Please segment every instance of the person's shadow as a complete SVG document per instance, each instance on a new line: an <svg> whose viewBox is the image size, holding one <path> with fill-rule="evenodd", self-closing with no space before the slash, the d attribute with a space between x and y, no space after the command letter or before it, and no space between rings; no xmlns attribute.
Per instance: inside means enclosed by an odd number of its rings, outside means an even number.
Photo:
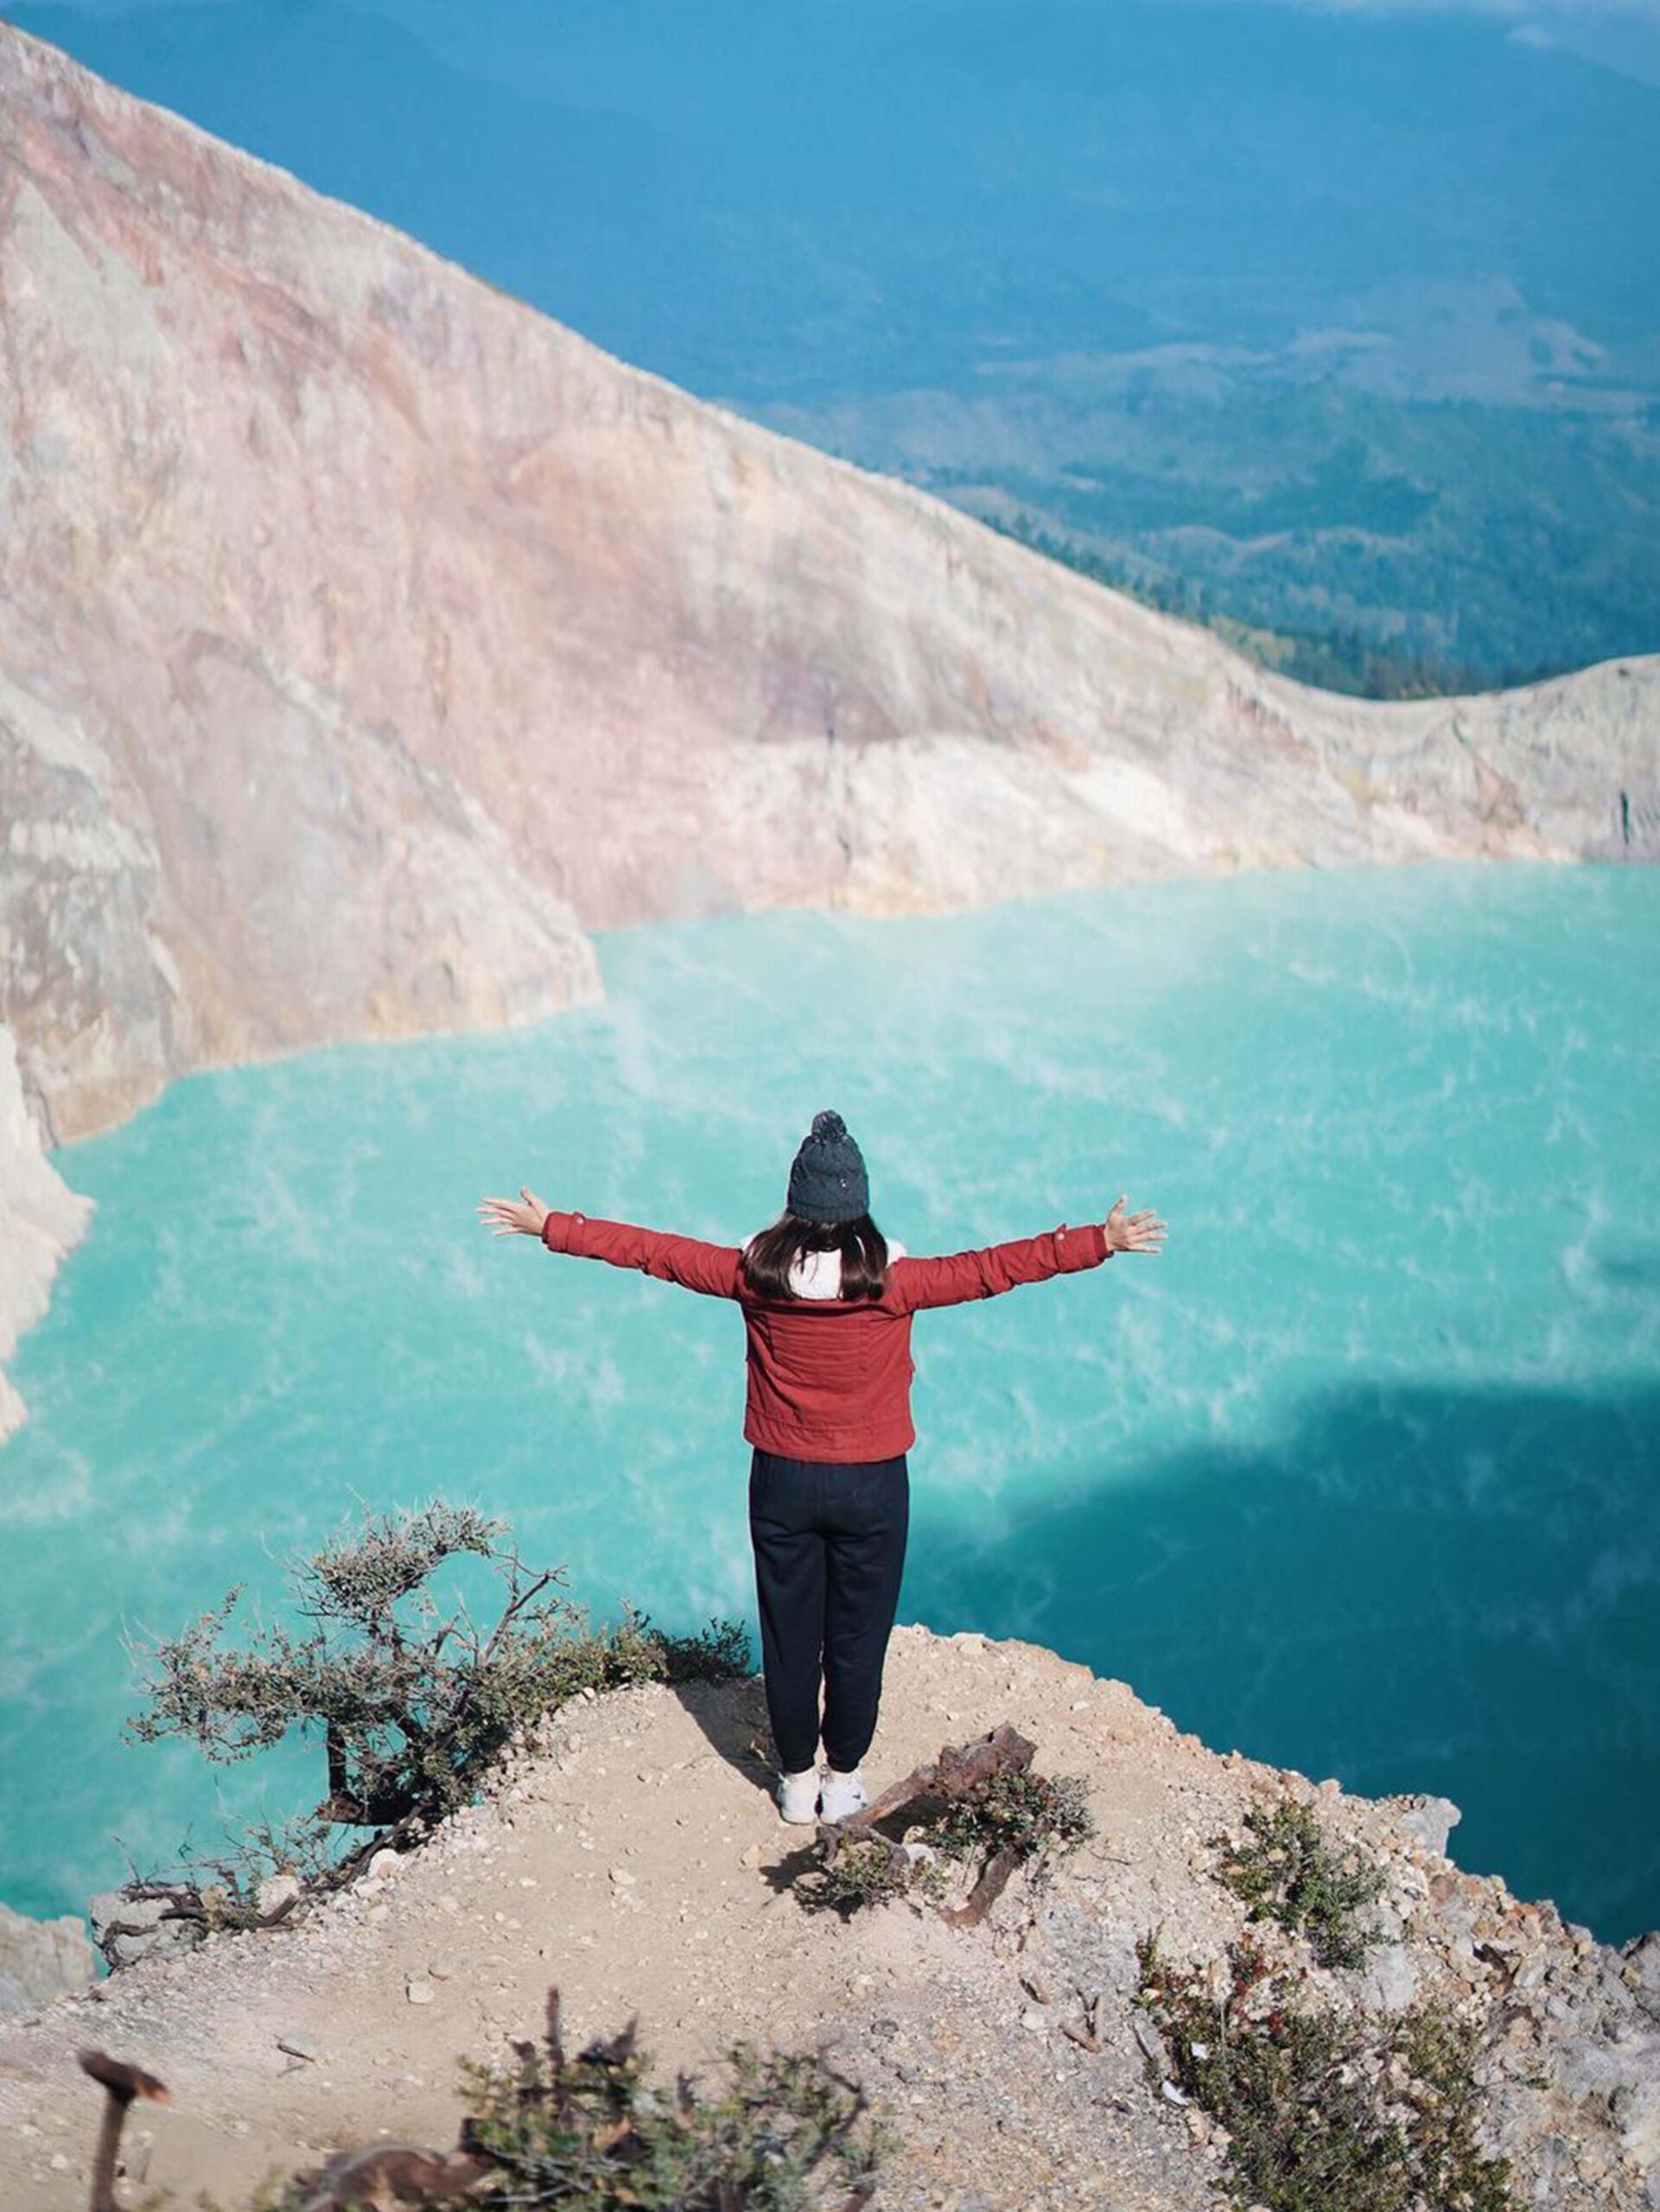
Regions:
<svg viewBox="0 0 1660 2212"><path fill-rule="evenodd" d="M762 1684L758 1674L721 1681L695 1681L673 1684L674 1693L705 1737L712 1755L720 1758L752 1784L768 1811L776 1811L774 1788L777 1770ZM819 1861L819 1830L805 1827L784 1828L762 1839L762 1859L755 1874L778 1897L800 1893L796 1885Z"/></svg>
<svg viewBox="0 0 1660 2212"><path fill-rule="evenodd" d="M690 1680L673 1684L674 1694L695 1722L715 1753L764 1795L770 1796L775 1767L764 1691L759 1673L719 1681Z"/></svg>

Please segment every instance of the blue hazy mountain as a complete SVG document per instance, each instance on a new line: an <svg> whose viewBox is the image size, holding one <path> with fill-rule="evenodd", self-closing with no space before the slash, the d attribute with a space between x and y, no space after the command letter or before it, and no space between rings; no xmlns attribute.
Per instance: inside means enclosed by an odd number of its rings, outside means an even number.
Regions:
<svg viewBox="0 0 1660 2212"><path fill-rule="evenodd" d="M1398 687L1421 660L1444 679L1490 682L1660 645L1660 88L1486 18L1320 14L1277 6L1113 0L849 0L834 10L721 0L691 10L661 0L387 0L387 13L356 12L326 0L226 0L110 16L60 6L19 6L14 17L111 78L390 220L630 359L798 435L913 478L1094 571L1227 626L1248 645L1314 679Z"/></svg>

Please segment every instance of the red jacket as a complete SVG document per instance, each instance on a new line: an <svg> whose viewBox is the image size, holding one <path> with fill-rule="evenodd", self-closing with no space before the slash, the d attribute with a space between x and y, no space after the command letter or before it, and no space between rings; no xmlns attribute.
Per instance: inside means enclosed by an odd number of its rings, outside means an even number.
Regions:
<svg viewBox="0 0 1660 2212"><path fill-rule="evenodd" d="M753 1291L741 1270L741 1249L569 1212L549 1211L541 1235L549 1249L606 1261L709 1295L736 1300L743 1309L747 1340L747 1390L743 1435L751 1443L785 1456L823 1461L863 1461L897 1457L916 1441L909 1404L911 1318L914 1311L992 1296L1020 1286L1096 1266L1110 1256L1103 1224L1058 1228L1033 1237L936 1258L903 1256L892 1260L881 1299L845 1304L836 1299L762 1299Z"/></svg>

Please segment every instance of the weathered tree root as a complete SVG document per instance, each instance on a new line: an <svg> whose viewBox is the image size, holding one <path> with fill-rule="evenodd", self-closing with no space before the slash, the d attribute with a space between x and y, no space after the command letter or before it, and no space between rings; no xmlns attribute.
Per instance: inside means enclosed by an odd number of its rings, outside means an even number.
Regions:
<svg viewBox="0 0 1660 2212"><path fill-rule="evenodd" d="M140 1937L154 1935L156 1924L180 1920L211 1930L217 1919L240 1930L264 1931L286 1924L302 1899L300 1896L290 1897L267 1913L232 1905L211 1910L200 1885L159 1882L132 1882L124 1885L120 1894L133 1903L167 1899L156 1923L111 1921L105 1925L101 1945L106 1948L117 1936ZM111 1960L111 1970L119 1970L117 1962Z"/></svg>
<svg viewBox="0 0 1660 2212"><path fill-rule="evenodd" d="M239 1902L226 1890L222 1902L209 1907L208 1893L213 1885L196 1881L136 1878L123 1885L119 1895L132 1903L166 1900L156 1923L115 1920L105 1923L98 1942L112 1973L123 1971L127 1962L113 1954L118 1937L140 1938L154 1935L158 1925L178 1921L210 1933L218 1927L242 1933L265 1933L285 1929L296 1922L303 1910L357 1881L382 1851L403 1853L411 1848L429 1825L420 1815L409 1815L389 1827L379 1829L321 1872L302 1878L296 1891L267 1911ZM340 1811L332 1816L345 1821L351 1815Z"/></svg>
<svg viewBox="0 0 1660 2212"><path fill-rule="evenodd" d="M940 1916L951 1925L976 1926L1002 1893L1020 1860L1019 1853L1005 1849L991 1856L965 1903L958 1908L941 1908Z"/></svg>
<svg viewBox="0 0 1660 2212"><path fill-rule="evenodd" d="M903 1846L877 1831L875 1823L926 1796L959 1802L996 1773L1024 1773L1030 1769L1036 1746L1007 1723L962 1746L943 1746L936 1760L918 1767L853 1816L836 1822L820 1822L817 1832L823 1866L831 1866L843 1850L854 1846L883 1852L896 1872L908 1872L909 1860ZM1003 1890L1020 1860L1017 1853L1006 1848L991 1855L964 1904L940 1910L940 1916L951 1925L970 1927L980 1923Z"/></svg>
<svg viewBox="0 0 1660 2212"><path fill-rule="evenodd" d="M89 2049L79 2053L81 2069L105 2089L105 2104L92 2178L90 2212L118 2212L114 2186L118 2158L119 2142L128 2110L136 2096L159 2102L169 2101L169 2091L159 2079L99 2050Z"/></svg>
<svg viewBox="0 0 1660 2212"><path fill-rule="evenodd" d="M414 2145L383 2145L337 2153L321 2170L296 2177L301 2187L312 2192L302 2200L297 2212L358 2212L366 2205L385 2212L395 2207L421 2207L445 2203L474 2190L500 2171L495 2162L462 2150L447 2154Z"/></svg>

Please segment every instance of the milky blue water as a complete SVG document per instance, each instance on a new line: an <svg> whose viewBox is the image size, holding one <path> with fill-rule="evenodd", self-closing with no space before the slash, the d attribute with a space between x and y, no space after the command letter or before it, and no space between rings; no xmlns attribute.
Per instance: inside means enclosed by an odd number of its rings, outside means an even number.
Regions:
<svg viewBox="0 0 1660 2212"><path fill-rule="evenodd" d="M0 1452L0 1896L31 1911L76 1910L93 1886L320 1789L315 1752L216 1770L184 1746L124 1746L118 1726L137 1701L125 1638L175 1629L240 1580L268 1618L282 1612L282 1561L354 1510L445 1494L488 1505L602 1614L630 1595L671 1628L754 1610L744 1507L741 1325L735 1307L487 1231L474 1205L526 1182L547 1203L732 1241L777 1212L793 1147L816 1108L841 1109L868 1153L877 1218L913 1250L952 1249L1103 1215L1121 1191L1169 1223L1167 1252L917 1320L913 1535L900 1618L1035 1638L1132 1684L1205 1739L1369 1791L1442 1791L1465 1808L1456 1854L1617 1940L1660 1918L1660 876L1633 869L1433 867L1138 887L904 924L794 915L711 920L601 938L607 1003L511 1034L346 1048L182 1081L124 1128L56 1155L99 1211L12 1368L32 1419Z"/></svg>

